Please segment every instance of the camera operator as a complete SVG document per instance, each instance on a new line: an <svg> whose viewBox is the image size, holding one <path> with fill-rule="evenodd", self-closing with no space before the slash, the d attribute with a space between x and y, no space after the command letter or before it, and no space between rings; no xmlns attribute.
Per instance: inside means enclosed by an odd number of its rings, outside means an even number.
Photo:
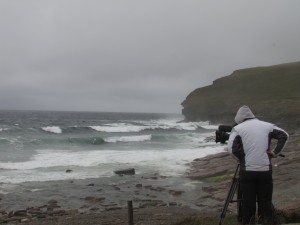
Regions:
<svg viewBox="0 0 300 225"><path fill-rule="evenodd" d="M248 106L242 106L238 111L235 118L235 122L238 124L231 131L228 142L228 150L230 154L240 162L240 185L243 197L242 208L243 224L249 224L253 222L255 218L256 208L256 199L258 202L258 217L266 224L272 224L273 211L272 206L272 198L273 186L271 158L277 156L283 149L288 139L288 134L282 129L272 124L256 119L254 115ZM277 139L277 144L273 150L270 149L270 144L272 138Z"/></svg>

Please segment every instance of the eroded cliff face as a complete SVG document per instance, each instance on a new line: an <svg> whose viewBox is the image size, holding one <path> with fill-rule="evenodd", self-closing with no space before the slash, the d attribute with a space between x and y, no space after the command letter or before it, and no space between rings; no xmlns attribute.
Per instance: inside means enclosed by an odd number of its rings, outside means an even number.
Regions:
<svg viewBox="0 0 300 225"><path fill-rule="evenodd" d="M196 89L188 95L182 103L183 108L182 113L188 121L209 121L214 124L233 124L235 114L238 108L243 105L248 105L256 116L257 118L280 125L285 128L299 129L300 125L300 62L277 65L268 67L262 67L252 68L235 71L231 75L215 80L212 85Z"/></svg>

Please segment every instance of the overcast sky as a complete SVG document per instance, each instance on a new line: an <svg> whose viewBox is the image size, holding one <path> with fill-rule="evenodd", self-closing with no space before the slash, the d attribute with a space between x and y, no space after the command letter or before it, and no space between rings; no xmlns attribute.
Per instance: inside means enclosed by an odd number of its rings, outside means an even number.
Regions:
<svg viewBox="0 0 300 225"><path fill-rule="evenodd" d="M300 61L300 31L299 27L300 17L300 0L294 0L171 0L0 0L0 110L15 109L24 110L62 110L95 111L148 112L163 112L180 113L182 108L180 104L190 92L197 88L211 84L214 79L231 74L235 70L249 67L273 65L289 62Z"/></svg>

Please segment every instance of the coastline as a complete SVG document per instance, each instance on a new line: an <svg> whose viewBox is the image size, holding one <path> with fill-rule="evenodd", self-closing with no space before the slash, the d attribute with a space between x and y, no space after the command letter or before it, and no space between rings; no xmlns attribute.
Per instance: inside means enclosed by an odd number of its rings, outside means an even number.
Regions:
<svg viewBox="0 0 300 225"><path fill-rule="evenodd" d="M21 221L31 225L70 224L127 224L127 200L133 200L135 224L172 224L182 218L195 215L212 214L219 214L227 194L236 162L225 152L194 160L188 164L189 168L184 176L176 177L167 177L156 174L126 176L116 176L109 182L105 179L92 179L68 181L24 183L19 188L30 189L23 197L16 193L5 195L1 194L1 206L0 223L7 223L16 224ZM284 152L286 157L282 159L274 159L273 164L278 164L274 169L274 205L280 209L294 209L299 208L300 198L299 164L300 134L296 131L291 134L289 142ZM229 213L235 213L235 208L232 203L229 208ZM15 205L18 198L22 204ZM3 206L11 205L5 209Z"/></svg>

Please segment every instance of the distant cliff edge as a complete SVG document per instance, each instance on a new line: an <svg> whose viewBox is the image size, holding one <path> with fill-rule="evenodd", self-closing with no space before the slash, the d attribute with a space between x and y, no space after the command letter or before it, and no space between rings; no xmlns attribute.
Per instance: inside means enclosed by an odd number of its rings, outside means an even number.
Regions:
<svg viewBox="0 0 300 225"><path fill-rule="evenodd" d="M235 114L238 108L243 105L248 105L256 116L257 118L280 125L284 128L292 128L299 129L300 125L300 62L277 65L266 67L261 67L251 68L234 71L231 75L215 80L212 85L196 89L188 95L182 103L183 108L182 113L187 121L209 121L214 124L233 124Z"/></svg>

